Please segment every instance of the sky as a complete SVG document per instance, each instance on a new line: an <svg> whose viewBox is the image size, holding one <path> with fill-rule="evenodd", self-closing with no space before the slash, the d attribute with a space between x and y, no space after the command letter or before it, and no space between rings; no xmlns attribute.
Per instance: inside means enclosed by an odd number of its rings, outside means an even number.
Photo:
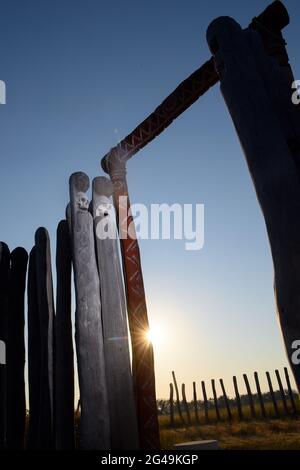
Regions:
<svg viewBox="0 0 300 470"><path fill-rule="evenodd" d="M184 79L210 57L205 35L207 27L214 18L223 15L232 16L244 27L271 2L262 0L241 1L235 0L154 0L150 1L66 0L0 0L0 80L6 81L7 103L0 106L0 238L12 249L19 245L31 250L35 229L44 225L49 231L52 242L52 259L55 255L55 235L57 224L64 215L68 197L68 178L75 171L84 171L92 178L103 174L100 163L102 156L141 121ZM150 325L161 330L161 343L155 348L157 397L168 397L171 371L175 370L179 382L186 382L187 396L191 398L192 382L196 380L200 393L200 381L223 378L229 395L233 396L232 375L237 375L241 393L245 393L241 375L246 371L254 390L253 372L258 370L263 391L267 389L264 371L269 370L275 381L274 370L288 365L276 316L273 289L273 268L264 222L240 145L217 84L173 123L167 130L128 163L128 182L132 203L196 203L205 205L205 244L201 251L186 251L182 240L141 240L140 246ZM300 1L286 0L285 4L290 14L291 24L283 31L295 78L300 79L299 41Z"/></svg>

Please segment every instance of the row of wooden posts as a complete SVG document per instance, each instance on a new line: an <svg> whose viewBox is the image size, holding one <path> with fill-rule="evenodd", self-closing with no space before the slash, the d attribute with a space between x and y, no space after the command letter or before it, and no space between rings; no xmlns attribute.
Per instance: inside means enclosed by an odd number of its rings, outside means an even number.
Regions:
<svg viewBox="0 0 300 470"><path fill-rule="evenodd" d="M178 385L174 370L172 373L173 383L170 383L170 396L169 400L170 408L170 425L174 427L175 421L175 414L177 413L182 424L192 425L192 419L191 408L194 412L194 422L200 424L200 410L201 406L198 399L196 382L193 382L193 399L191 403L187 401L185 384L183 383L181 387L182 400L180 397ZM257 413L254 396L252 392L247 374L243 374L243 378L247 393L248 403L251 418L255 419L259 417L267 419L268 415L260 385L258 373L254 371L254 377L260 413ZM289 409L286 394L281 379L279 370L274 370L278 384L282 405L284 415L297 415L298 411L295 400L295 396L292 389L287 367L285 367L284 372L291 409ZM233 418L233 409L225 389L225 387L223 379L219 379L222 395L221 395L223 403L221 407L216 390L216 381L212 378L211 385L213 400L213 407L215 411L215 417L214 421L222 421L220 410L225 404L226 414L226 419L230 422ZM235 403L239 420L245 419L246 415L243 409L243 406L238 386L237 377L233 375L233 383L235 394ZM210 420L209 411L211 404L207 397L207 390L205 381L201 381L202 396L203 398L202 404L204 413L204 423L209 424ZM267 370L266 374L270 395L271 401L274 411L274 416L280 418L280 407L277 402L270 374Z"/></svg>

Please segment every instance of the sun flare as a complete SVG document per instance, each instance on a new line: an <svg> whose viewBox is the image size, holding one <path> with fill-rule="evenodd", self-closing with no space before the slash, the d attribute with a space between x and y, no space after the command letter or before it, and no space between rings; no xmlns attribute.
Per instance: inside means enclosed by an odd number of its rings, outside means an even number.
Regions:
<svg viewBox="0 0 300 470"><path fill-rule="evenodd" d="M164 334L160 326L152 326L146 333L146 338L149 343L153 343L152 344L154 348L160 345L164 340Z"/></svg>

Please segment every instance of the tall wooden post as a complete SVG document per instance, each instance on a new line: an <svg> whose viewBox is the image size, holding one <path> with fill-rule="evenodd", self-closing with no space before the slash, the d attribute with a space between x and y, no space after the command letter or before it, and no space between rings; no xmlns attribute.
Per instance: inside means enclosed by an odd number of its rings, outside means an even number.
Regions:
<svg viewBox="0 0 300 470"><path fill-rule="evenodd" d="M100 288L94 242L93 219L88 210L89 205L86 193L89 187L89 179L86 174L79 172L70 176L70 191L72 238L72 252L76 297L75 333L77 353L81 408L80 437L80 444L82 449L106 450L110 449L110 430L104 354L100 296Z"/></svg>
<svg viewBox="0 0 300 470"><path fill-rule="evenodd" d="M243 30L232 18L222 17L212 22L207 31L207 41L214 56L221 83L221 90L235 126L244 152L262 211L264 216L273 258L275 277L274 285L279 318L289 361L300 391L300 365L291 360L294 352L294 342L300 338L300 217L300 183L299 179L300 145L299 108L297 112L298 120L294 118L297 110L291 99L292 91L291 86L292 75L280 30L280 24L288 24L287 12L282 5L281 10L283 18L270 19L268 26L264 28L264 43L271 43L270 57L266 54L260 34L252 29Z"/></svg>
<svg viewBox="0 0 300 470"><path fill-rule="evenodd" d="M27 307L28 327L28 377L29 399L29 421L27 441L27 448L31 450L35 450L39 448L39 427L40 413L41 389L40 385L41 379L41 341L39 315L37 288L37 278L36 247L34 246L30 252L29 261L27 287L28 309Z"/></svg>
<svg viewBox="0 0 300 470"><path fill-rule="evenodd" d="M188 424L190 425L192 424L191 420L191 416L190 413L189 408L186 397L185 385L183 382L182 387L182 399L183 403L187 418Z"/></svg>
<svg viewBox="0 0 300 470"><path fill-rule="evenodd" d="M140 439L142 450L155 450L160 449L160 442L156 400L153 346L151 342L147 341L147 334L149 327L145 294L141 264L139 245L136 237L133 219L130 210L130 203L126 178L126 160L122 159L122 155L117 152L106 159L103 168L110 175L114 188L114 200L119 227L123 265L124 278L126 290L128 314L132 346L132 365Z"/></svg>
<svg viewBox="0 0 300 470"><path fill-rule="evenodd" d="M175 389L176 397L176 404L178 413L182 423L185 424L185 421L183 417L181 408L179 391L177 382L176 378L175 373L176 372L172 371L172 375Z"/></svg>
<svg viewBox="0 0 300 470"><path fill-rule="evenodd" d="M270 375L270 374L267 370L266 375L270 392L270 394L272 401L274 409L275 415L278 419L279 417L279 413L278 406L276 400L276 399L273 388L272 381Z"/></svg>
<svg viewBox="0 0 300 470"><path fill-rule="evenodd" d="M36 260L37 296L40 327L41 351L40 399L39 432L38 438L39 442L40 449L54 449L54 429L55 424L54 403L54 307L51 260L49 235L46 229L42 227L35 232Z"/></svg>
<svg viewBox="0 0 300 470"><path fill-rule="evenodd" d="M174 388L172 383L169 384L170 390L170 396L169 400L170 410L170 426L174 426Z"/></svg>
<svg viewBox="0 0 300 470"><path fill-rule="evenodd" d="M294 415L297 415L297 409L293 392L290 381L287 367L285 367L284 370L286 382L288 389L291 405L293 412Z"/></svg>
<svg viewBox="0 0 300 470"><path fill-rule="evenodd" d="M193 400L194 406L195 420L198 425L200 422L198 410L198 402L197 395L196 382L193 382Z"/></svg>
<svg viewBox="0 0 300 470"><path fill-rule="evenodd" d="M6 353L8 323L7 325L8 317L8 300L9 302L8 293L9 280L10 262L10 254L8 246L4 243L0 241L0 351L1 355L0 360L0 450L6 447L6 422L7 402L7 376Z"/></svg>
<svg viewBox="0 0 300 470"><path fill-rule="evenodd" d="M28 257L26 250L20 247L12 251L11 256L11 267L9 287L9 303L8 326L7 357L7 449L20 450L24 448L26 412L25 393L25 380L24 376L25 358L24 326L25 322L24 313L24 303L25 285Z"/></svg>
<svg viewBox="0 0 300 470"><path fill-rule="evenodd" d="M71 311L71 244L69 228L67 220L63 220L58 223L57 232L56 261L56 272L57 276L56 293L55 345L55 390L56 442L56 449L61 450L74 450L74 362L72 330Z"/></svg>
<svg viewBox="0 0 300 470"><path fill-rule="evenodd" d="M237 408L238 410L239 419L242 420L243 420L244 417L243 416L241 401L239 392L237 380L236 376L233 376L233 383L235 392Z"/></svg>
<svg viewBox="0 0 300 470"><path fill-rule="evenodd" d="M112 182L108 178L102 177L93 179L93 205L94 227L100 283L104 347L110 419L112 449L122 450L139 449L139 439L130 360L126 305L122 277L117 241L117 231L114 210L111 199L113 192ZM123 405L126 398L126 406Z"/></svg>
<svg viewBox="0 0 300 470"><path fill-rule="evenodd" d="M226 392L224 384L223 379L219 379L223 395L224 401L225 401L226 411L227 409L228 420L231 421L232 419L232 415L230 407L228 398Z"/></svg>
<svg viewBox="0 0 300 470"><path fill-rule="evenodd" d="M201 381L202 392L204 405L205 417L205 423L208 424L209 422L208 405L207 395L206 391L205 382L203 381Z"/></svg>
<svg viewBox="0 0 300 470"><path fill-rule="evenodd" d="M281 379L280 375L279 370L275 370L275 373L277 380L279 388L282 401L283 405L283 408L286 415L290 414L288 408L285 394L281 380Z"/></svg>
<svg viewBox="0 0 300 470"><path fill-rule="evenodd" d="M267 417L265 408L263 398L261 391L258 374L257 372L254 372L254 377L256 385L257 392L260 405L261 411L263 418L265 418Z"/></svg>
<svg viewBox="0 0 300 470"><path fill-rule="evenodd" d="M255 409L253 398L247 374L243 374L243 376L247 392L250 409L252 418L256 418L256 414Z"/></svg>
<svg viewBox="0 0 300 470"><path fill-rule="evenodd" d="M218 401L216 390L215 381L214 379L211 380L213 395L215 408L217 420L220 421L221 419L219 410Z"/></svg>

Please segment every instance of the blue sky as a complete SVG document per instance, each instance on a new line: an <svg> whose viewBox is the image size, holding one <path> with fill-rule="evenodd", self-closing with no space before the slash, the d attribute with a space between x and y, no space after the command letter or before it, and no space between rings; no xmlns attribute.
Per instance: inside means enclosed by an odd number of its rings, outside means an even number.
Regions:
<svg viewBox="0 0 300 470"><path fill-rule="evenodd" d="M0 1L0 78L7 84L7 105L0 105L0 201L1 213L0 238L8 243L11 249L19 245L31 250L35 230L40 226L48 227L52 240L54 257L56 225L64 215L68 197L68 178L72 172L82 170L92 177L103 174L100 165L101 157L144 118L185 78L210 56L205 38L206 29L212 19L221 15L233 16L243 27L268 5L270 1L204 0L102 1L41 0ZM203 203L205 207L205 247L199 252L184 251L184 241L141 241L141 251L150 322L164 330L164 341L156 348L157 396L167 396L171 370L175 370L180 381L184 381L190 395L192 382L222 377L231 395L231 376L256 371L262 374L262 389L266 388L263 372L283 367L287 363L275 313L272 263L264 223L242 152L230 118L217 85L181 116L158 138L128 163L128 179L132 202L146 203ZM300 3L296 0L285 0L292 21L284 32L295 77L300 79L299 42Z"/></svg>

